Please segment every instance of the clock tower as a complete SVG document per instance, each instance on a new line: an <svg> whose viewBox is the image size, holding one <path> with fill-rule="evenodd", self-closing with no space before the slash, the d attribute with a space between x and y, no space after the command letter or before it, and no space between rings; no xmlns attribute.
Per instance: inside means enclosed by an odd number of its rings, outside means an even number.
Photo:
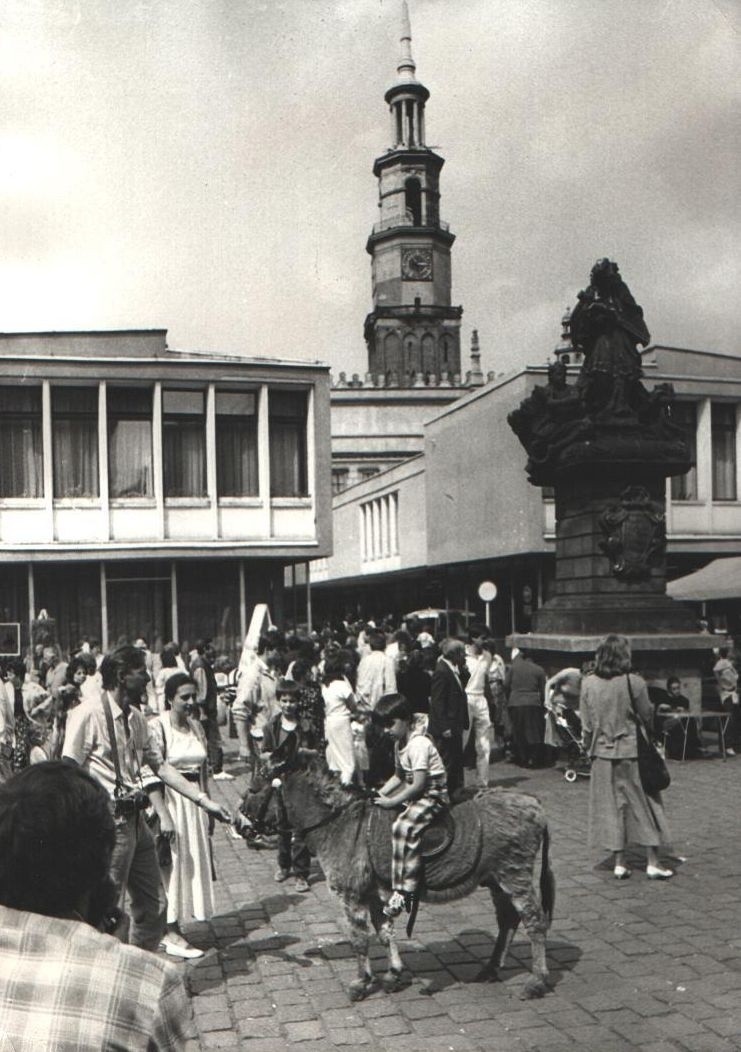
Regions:
<svg viewBox="0 0 741 1052"><path fill-rule="evenodd" d="M444 160L425 144L425 106L430 93L417 79L411 51L411 34L407 2L403 0L402 10L401 47L396 80L384 96L389 109L391 146L375 161L373 171L379 186L379 216L365 246L371 257L373 310L366 318L365 327L369 373L382 378L386 386L425 386L461 378L460 334L461 306L451 306L451 248L455 237L439 216L440 174Z"/></svg>

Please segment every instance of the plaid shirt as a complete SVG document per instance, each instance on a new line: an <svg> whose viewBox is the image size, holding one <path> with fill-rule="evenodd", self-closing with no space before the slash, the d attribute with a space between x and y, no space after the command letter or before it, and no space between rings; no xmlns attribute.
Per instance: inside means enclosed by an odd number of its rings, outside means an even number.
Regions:
<svg viewBox="0 0 741 1052"><path fill-rule="evenodd" d="M195 1047L191 1008L181 978L173 967L149 952L123 944L80 921L54 918L0 906L0 1052L92 1052L178 1050Z"/></svg>

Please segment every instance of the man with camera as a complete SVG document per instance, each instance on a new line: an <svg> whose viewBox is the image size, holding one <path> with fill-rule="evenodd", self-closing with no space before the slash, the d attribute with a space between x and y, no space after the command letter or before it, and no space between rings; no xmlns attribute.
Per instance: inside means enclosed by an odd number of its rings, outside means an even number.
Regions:
<svg viewBox="0 0 741 1052"><path fill-rule="evenodd" d="M116 838L111 864L111 872L122 906L125 890L130 894L132 920L130 940L135 946L156 951L164 932L166 905L161 883L154 841L142 814L148 803L140 771L145 764L170 788L180 793L221 821L229 822L231 818L228 811L216 803L163 759L156 743L150 736L146 718L138 708L148 679L143 651L125 643L107 654L101 665L102 696L85 701L69 713L62 758L80 765L107 791L112 801Z"/></svg>

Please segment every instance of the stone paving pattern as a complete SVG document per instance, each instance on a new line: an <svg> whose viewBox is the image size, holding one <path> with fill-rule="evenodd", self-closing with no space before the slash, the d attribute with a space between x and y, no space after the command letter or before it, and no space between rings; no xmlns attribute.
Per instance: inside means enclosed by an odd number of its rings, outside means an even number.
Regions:
<svg viewBox="0 0 741 1052"><path fill-rule="evenodd" d="M647 1052L723 1052L741 1049L741 880L741 825L738 805L741 758L670 764L672 784L666 796L679 872L671 882L648 882L637 854L632 879L616 882L604 854L586 846L588 783L567 784L558 769L527 772L501 762L491 765L492 782L535 792L545 804L551 828L552 861L557 881L556 914L547 945L553 991L542 1000L523 1002L519 997L529 970L529 942L519 930L501 983L479 985L470 981L492 951L496 920L486 891L448 905L421 907L413 941L399 940L411 985L392 996L379 991L353 1005L344 991L355 974L355 962L337 904L315 864L310 893L294 893L291 882L274 883L276 852L250 850L220 826L214 834L218 911L211 923L184 926L193 943L209 951L200 961L182 965L192 995L201 1049L242 1049L251 1052L353 1048L399 1052L501 1052L618 1052L639 1048ZM232 783L214 783L214 795L234 808L246 780L234 757L226 768L240 776ZM373 957L377 972L386 968L384 950L374 940Z"/></svg>

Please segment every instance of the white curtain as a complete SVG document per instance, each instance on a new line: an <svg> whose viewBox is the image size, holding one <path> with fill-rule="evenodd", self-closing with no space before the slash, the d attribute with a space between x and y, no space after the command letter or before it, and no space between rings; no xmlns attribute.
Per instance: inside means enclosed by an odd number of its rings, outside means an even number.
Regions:
<svg viewBox="0 0 741 1052"><path fill-rule="evenodd" d="M152 436L151 421L142 419L113 419L109 431L109 441L110 495L115 498L147 496L153 496L152 447Z"/></svg>

